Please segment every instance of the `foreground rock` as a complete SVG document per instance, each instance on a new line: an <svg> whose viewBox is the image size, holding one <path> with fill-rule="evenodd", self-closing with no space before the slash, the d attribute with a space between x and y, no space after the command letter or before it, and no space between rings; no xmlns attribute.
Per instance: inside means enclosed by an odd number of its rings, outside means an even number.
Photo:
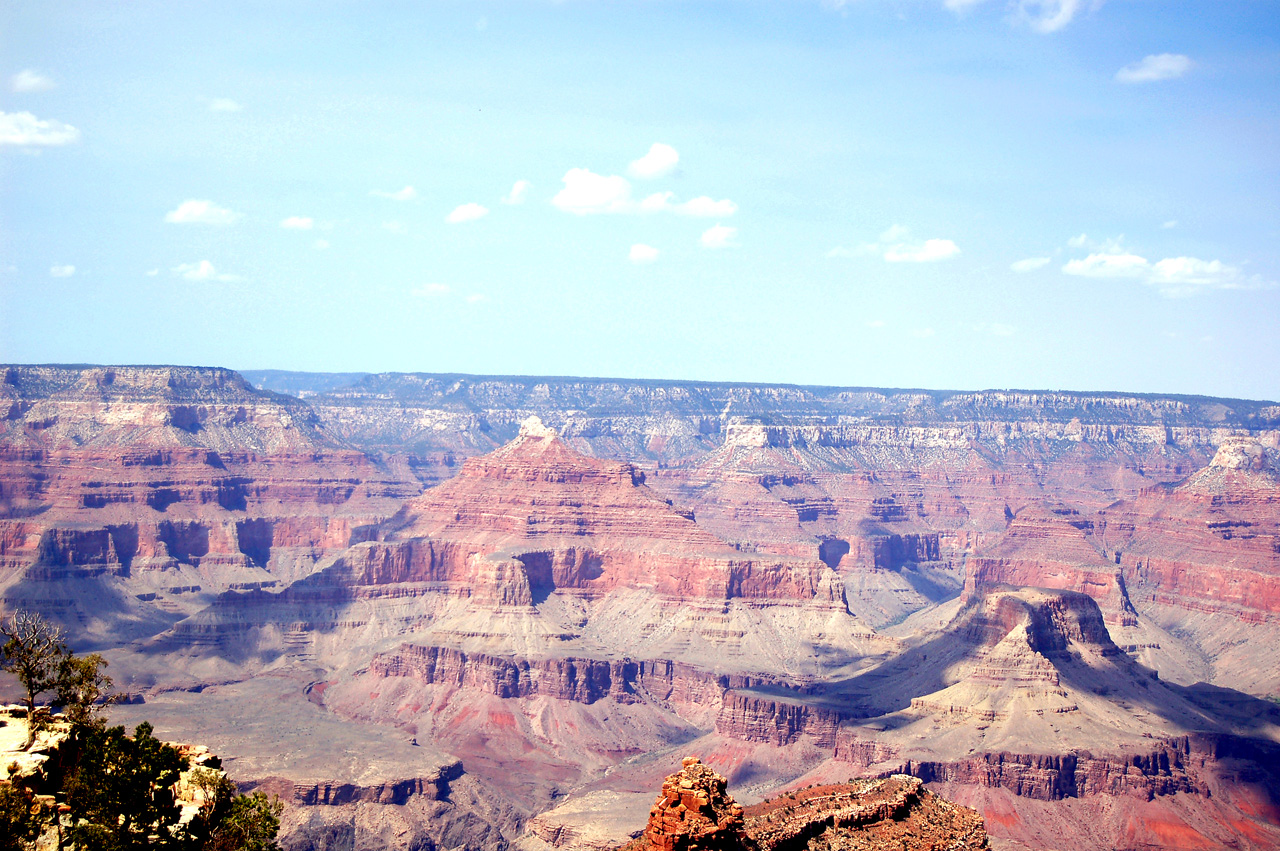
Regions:
<svg viewBox="0 0 1280 851"><path fill-rule="evenodd" d="M657 849L661 851L799 851L803 849L830 849L834 851L964 851L989 847L981 818L975 811L949 803L924 789L920 779L897 775L885 779L807 787L744 809L726 791L727 780L695 757L685 757L681 771L667 777L642 836L622 847L626 851Z"/></svg>

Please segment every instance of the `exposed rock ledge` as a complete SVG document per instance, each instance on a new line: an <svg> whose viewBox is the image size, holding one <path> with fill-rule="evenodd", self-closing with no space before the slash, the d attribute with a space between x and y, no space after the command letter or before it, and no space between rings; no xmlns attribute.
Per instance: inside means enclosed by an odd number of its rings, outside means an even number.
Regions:
<svg viewBox="0 0 1280 851"><path fill-rule="evenodd" d="M369 803L403 805L412 798L421 796L428 800L446 801L449 794L449 784L462 776L464 772L462 763L457 761L439 767L434 773L425 776L392 780L368 785L346 782L328 782L302 783L279 777L268 777L253 781L253 788L277 795L283 800L298 804L336 806L355 803Z"/></svg>

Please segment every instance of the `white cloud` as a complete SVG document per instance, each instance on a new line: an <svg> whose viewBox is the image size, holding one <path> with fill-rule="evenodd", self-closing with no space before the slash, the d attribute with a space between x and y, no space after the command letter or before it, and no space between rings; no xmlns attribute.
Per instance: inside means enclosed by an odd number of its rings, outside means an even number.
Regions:
<svg viewBox="0 0 1280 851"><path fill-rule="evenodd" d="M477 293L466 296L466 302L474 304L488 301L488 297L482 294Z"/></svg>
<svg viewBox="0 0 1280 851"><path fill-rule="evenodd" d="M154 268L148 271L144 274L149 277L156 277L159 273L159 268Z"/></svg>
<svg viewBox="0 0 1280 851"><path fill-rule="evenodd" d="M392 233L399 234L404 234L408 232L407 226L398 221L387 221L382 224L383 228Z"/></svg>
<svg viewBox="0 0 1280 851"><path fill-rule="evenodd" d="M184 201L175 209L165 214L164 219L167 223L188 224L195 223L217 225L230 225L239 219L241 215L226 208L220 207L208 200L189 199Z"/></svg>
<svg viewBox="0 0 1280 851"><path fill-rule="evenodd" d="M884 319L876 319L867 321L864 323L867 328L876 329L880 329L886 327L887 323Z"/></svg>
<svg viewBox="0 0 1280 851"><path fill-rule="evenodd" d="M1086 233L1082 233L1077 236L1073 237L1068 240L1068 246L1077 248L1085 246L1088 242L1088 237Z"/></svg>
<svg viewBox="0 0 1280 851"><path fill-rule="evenodd" d="M563 177L564 188L553 197L552 204L562 210L581 215L588 214L630 212L634 206L630 198L630 183L621 176L605 176L596 174L585 168L572 168Z"/></svg>
<svg viewBox="0 0 1280 851"><path fill-rule="evenodd" d="M50 273L51 277L60 278L72 277L75 273L76 269L75 265L66 264L68 265L55 265L50 268Z"/></svg>
<svg viewBox="0 0 1280 851"><path fill-rule="evenodd" d="M0 111L0 145L35 146L58 146L77 141L80 137L80 131L72 126L53 119L44 120L36 118L31 112L7 113Z"/></svg>
<svg viewBox="0 0 1280 851"><path fill-rule="evenodd" d="M707 196L700 196L685 202L676 202L674 192L664 191L649 195L640 202L638 209L641 213L671 212L681 215L710 218L731 216L739 209L737 204L727 199L717 201Z"/></svg>
<svg viewBox="0 0 1280 851"><path fill-rule="evenodd" d="M412 185L407 185L403 188L393 192L378 190L372 190L369 195L399 201L409 201L417 198L418 194Z"/></svg>
<svg viewBox="0 0 1280 851"><path fill-rule="evenodd" d="M425 298L439 297L447 294L451 292L451 288L447 285L439 283L427 283L414 288L410 293L415 296Z"/></svg>
<svg viewBox="0 0 1280 851"><path fill-rule="evenodd" d="M1035 257L1017 261L1011 264L1010 268L1015 272L1024 273L1036 270L1045 266L1051 261L1051 257Z"/></svg>
<svg viewBox="0 0 1280 851"><path fill-rule="evenodd" d="M1063 272L1072 275L1101 279L1133 279L1155 287L1166 297L1183 297L1193 295L1207 289L1258 289L1271 286L1258 276L1246 277L1239 268L1225 264L1218 260L1208 261L1193 257L1170 257L1151 263L1146 258L1130 253L1094 253L1083 259L1070 260L1063 268Z"/></svg>
<svg viewBox="0 0 1280 851"><path fill-rule="evenodd" d="M25 69L11 77L10 86L12 93L31 93L45 91L55 87L55 83L49 78L32 69Z"/></svg>
<svg viewBox="0 0 1280 851"><path fill-rule="evenodd" d="M207 281L211 280L224 281L235 281L240 280L239 276L218 273L212 263L206 259L195 262L182 264L172 269L173 273L187 280L198 281Z"/></svg>
<svg viewBox="0 0 1280 851"><path fill-rule="evenodd" d="M918 328L911 331L912 336L919 339L926 339L935 336L935 330L931 327L925 327L923 328Z"/></svg>
<svg viewBox="0 0 1280 851"><path fill-rule="evenodd" d="M702 217L725 217L733 215L738 210L738 206L730 200L726 199L717 201L707 196L700 196L691 200L675 206L675 211L683 215Z"/></svg>
<svg viewBox="0 0 1280 851"><path fill-rule="evenodd" d="M319 250L326 250L330 248L330 241L323 239L317 239L313 244L314 249Z"/></svg>
<svg viewBox="0 0 1280 851"><path fill-rule="evenodd" d="M888 262L932 262L947 259L960 253L960 249L953 240L936 238L919 242L910 240L910 230L904 226L896 224L883 231L877 242L863 244L851 249L842 246L838 246L828 251L825 256L829 258L845 258L880 255Z"/></svg>
<svg viewBox="0 0 1280 851"><path fill-rule="evenodd" d="M1114 77L1116 81L1129 84L1155 82L1179 78L1190 70L1193 64L1188 55L1164 53L1156 55L1148 55L1141 60L1126 66L1119 70Z"/></svg>
<svg viewBox="0 0 1280 851"><path fill-rule="evenodd" d="M715 249L735 247L739 246L737 240L738 228L716 224L701 234L700 241L704 247Z"/></svg>
<svg viewBox="0 0 1280 851"><path fill-rule="evenodd" d="M1228 266L1217 260L1207 261L1192 257L1176 257L1161 259L1152 265L1152 281L1159 285L1185 285L1224 288L1240 288L1233 285L1240 280L1240 272L1238 268Z"/></svg>
<svg viewBox="0 0 1280 851"><path fill-rule="evenodd" d="M212 98L209 103L209 110L215 112L238 112L242 110L242 106L234 100L227 98Z"/></svg>
<svg viewBox="0 0 1280 851"><path fill-rule="evenodd" d="M462 223L474 221L483 217L489 213L489 209L475 202L468 202L457 207L446 216L445 221L449 223Z"/></svg>
<svg viewBox="0 0 1280 851"><path fill-rule="evenodd" d="M1162 229L1172 229L1178 226L1178 220L1170 220L1162 223L1161 226Z"/></svg>
<svg viewBox="0 0 1280 851"><path fill-rule="evenodd" d="M1148 261L1143 257L1128 253L1093 253L1082 259L1072 259L1063 266L1063 272L1072 275L1095 278L1142 278L1148 274L1150 267Z"/></svg>
<svg viewBox="0 0 1280 851"><path fill-rule="evenodd" d="M629 252L629 261L636 264L646 264L654 262L659 257L659 250L646 244L638 243L632 245Z"/></svg>
<svg viewBox="0 0 1280 851"><path fill-rule="evenodd" d="M528 191L532 185L529 180L520 179L514 183L509 193L501 199L502 204L517 205L524 202Z"/></svg>
<svg viewBox="0 0 1280 851"><path fill-rule="evenodd" d="M668 212L691 217L721 218L731 216L739 210L738 205L729 199L716 200L707 196L700 196L680 203L672 191L662 191L649 194L637 203L631 196L631 184L626 178L616 175L606 176L597 174L585 168L569 169L563 178L564 188L553 197L552 204L563 210L577 214L614 213L642 213L647 214Z"/></svg>
<svg viewBox="0 0 1280 851"><path fill-rule="evenodd" d="M314 221L311 217L299 216L291 216L284 219L280 222L280 227L285 229L298 230L311 230L314 225Z"/></svg>
<svg viewBox="0 0 1280 851"><path fill-rule="evenodd" d="M911 262L915 263L940 261L954 256L961 252L956 243L949 239L929 239L920 244L913 244L903 243L888 247L885 252L884 259L888 262Z"/></svg>
<svg viewBox="0 0 1280 851"><path fill-rule="evenodd" d="M989 332L995 336L1012 336L1015 331L1014 327L1003 323L991 323L989 327Z"/></svg>
<svg viewBox="0 0 1280 851"><path fill-rule="evenodd" d="M654 143L645 155L629 164L627 171L631 176L640 179L653 179L670 174L675 168L679 160L679 154L672 146L661 143Z"/></svg>

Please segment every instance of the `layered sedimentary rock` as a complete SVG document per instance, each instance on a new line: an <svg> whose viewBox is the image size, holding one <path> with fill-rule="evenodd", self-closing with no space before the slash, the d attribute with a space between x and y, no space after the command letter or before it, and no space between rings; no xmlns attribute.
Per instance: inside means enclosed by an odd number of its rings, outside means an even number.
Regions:
<svg viewBox="0 0 1280 851"><path fill-rule="evenodd" d="M6 607L34 609L76 627L82 642L108 646L112 641L148 635L209 604L219 593L279 587L311 571L324 556L367 538L367 531L419 489L409 473L337 444L318 429L314 412L294 398L254 390L236 373L221 369L120 367L114 368L7 367L0 394L8 403L8 417L0 422L0 583Z"/></svg>
<svg viewBox="0 0 1280 851"><path fill-rule="evenodd" d="M452 847L600 847L651 800L655 754L696 746L756 799L788 784L910 773L982 807L998 836L1056 847L1032 822L1052 823L1072 848L1110 848L1175 836L1207 846L1265 847L1280 820L1268 742L1280 737L1274 708L1229 687L1277 693L1275 456L1280 407L1232 400L1059 393L961 393L461 376L265 377L306 400L259 391L225 369L12 367L0 387L0 586L5 608L34 607L70 626L76 646L106 650L118 682L149 701L117 712L162 713L174 726L190 722L206 704L228 719L217 745L247 776L292 801L285 823L291 849L338 843ZM287 737L272 727L301 718L309 734Z"/></svg>

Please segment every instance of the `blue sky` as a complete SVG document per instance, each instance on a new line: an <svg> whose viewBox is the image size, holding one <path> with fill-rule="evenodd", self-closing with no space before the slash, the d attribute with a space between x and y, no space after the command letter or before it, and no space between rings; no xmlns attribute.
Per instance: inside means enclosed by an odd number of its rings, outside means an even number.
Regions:
<svg viewBox="0 0 1280 851"><path fill-rule="evenodd" d="M1135 0L885 0L692 3L524 2L191 4L5 3L0 23L0 360L24 362L196 363L248 368L584 375L947 388L1013 387L1174 392L1280 400L1280 3Z"/></svg>

